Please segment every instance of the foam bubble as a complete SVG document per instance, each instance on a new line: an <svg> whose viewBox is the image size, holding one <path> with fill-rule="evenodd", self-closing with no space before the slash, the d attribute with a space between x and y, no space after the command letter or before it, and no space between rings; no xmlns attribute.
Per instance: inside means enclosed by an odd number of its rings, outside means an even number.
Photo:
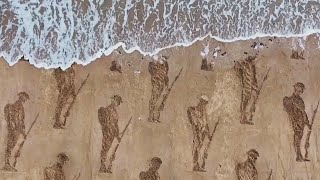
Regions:
<svg viewBox="0 0 320 180"><path fill-rule="evenodd" d="M161 50L177 46L188 46L209 36L220 41L229 42L267 36L292 37L300 37L320 32L320 2L311 0L276 1L266 0L203 0L199 1L191 0L157 0L153 1L147 0L84 0L80 1L76 0L1 0L0 9L2 16L0 23L1 30L0 37L0 53L10 65L14 64L23 56L37 67L51 68L60 67L64 70L74 62L85 65L103 55L108 55L121 46L127 54L136 50L145 55L153 56Z"/></svg>

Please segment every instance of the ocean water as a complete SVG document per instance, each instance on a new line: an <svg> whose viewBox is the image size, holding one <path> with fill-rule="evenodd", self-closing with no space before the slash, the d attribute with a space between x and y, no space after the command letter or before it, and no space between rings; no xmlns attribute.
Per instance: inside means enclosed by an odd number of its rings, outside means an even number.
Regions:
<svg viewBox="0 0 320 180"><path fill-rule="evenodd" d="M138 50L145 55L154 55L163 49L178 46L188 46L197 41L209 36L218 40L227 42L266 36L290 37L295 36L303 37L313 33L320 33L320 0L0 0L0 7L1 14L0 25L1 30L0 39L0 53L10 65L14 64L23 56L37 67L51 68L58 67L65 69L74 62L85 65L104 54L108 55L120 46L128 53Z"/></svg>

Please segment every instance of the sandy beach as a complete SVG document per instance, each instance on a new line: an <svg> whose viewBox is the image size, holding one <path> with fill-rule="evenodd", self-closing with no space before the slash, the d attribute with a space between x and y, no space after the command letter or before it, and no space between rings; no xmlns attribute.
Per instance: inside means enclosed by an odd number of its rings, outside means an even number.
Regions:
<svg viewBox="0 0 320 180"><path fill-rule="evenodd" d="M313 180L320 179L319 149L320 145L318 138L320 134L319 115L316 114L310 138L309 161L297 162L293 143L295 134L283 105L283 97L292 95L295 83L302 82L305 86L304 92L301 96L305 104L305 109L310 121L314 110L320 97L319 90L320 85L319 74L320 63L318 59L319 53L316 48L318 39L313 35L306 38L304 53L300 54L303 49L297 49L297 39L269 37L230 43L224 43L209 39L198 42L189 47L178 47L169 49L164 53L168 58L168 66L169 88L181 69L181 74L173 85L159 119L160 123L148 121L150 99L152 91L151 76L148 70L148 64L152 58L143 56L139 52L103 57L98 59L86 66L73 65L75 74L74 83L76 91L89 73L90 75L77 95L64 129L53 128L55 122L54 118L59 94L53 70L37 69L26 61L21 61L11 67L4 60L0 60L1 96L0 108L4 108L7 104L17 102L19 92L26 92L30 98L24 105L26 130L28 130L38 113L39 117L27 137L16 165L17 172L0 171L0 180L44 180L44 169L55 164L57 154L64 152L70 160L64 165L65 179L94 180L139 180L139 173L148 170L152 157L159 157L162 162L157 175L166 180L237 180L236 165L245 161L249 150L254 148L259 154L255 164L258 179L287 180ZM112 168L112 173L103 173L99 172L103 133L98 117L98 109L110 105L113 95L119 95L123 102L117 109L119 130L123 130L131 117L132 119L118 147ZM193 172L193 129L188 119L187 108L197 105L202 94L208 97L207 109L209 130L212 132L216 122L220 120L211 142L206 161L205 172ZM259 88L270 67L270 71L261 89L252 121L254 125L240 124L241 116L240 107L241 101L241 82L234 68L236 63L256 54L255 62L257 83ZM206 70L201 69L202 58L200 53L208 43L211 50L219 46L220 51L210 60L213 65ZM0 156L3 167L8 136L7 124L3 113L1 113L0 140L1 147ZM305 127L300 149L303 155L308 128ZM113 59L121 67L121 71L110 71ZM292 55L292 50L298 50L298 58ZM111 149L118 143L115 138ZM262 46L252 46L255 42Z"/></svg>

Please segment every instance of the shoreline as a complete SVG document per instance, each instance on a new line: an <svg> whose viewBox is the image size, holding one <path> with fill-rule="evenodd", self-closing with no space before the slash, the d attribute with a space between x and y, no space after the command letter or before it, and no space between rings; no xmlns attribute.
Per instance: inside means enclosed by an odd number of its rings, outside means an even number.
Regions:
<svg viewBox="0 0 320 180"><path fill-rule="evenodd" d="M47 63L36 63L29 55L21 56L16 62L9 62L5 59L6 55L0 53L0 58L3 58L10 66L14 66L22 57L32 65L38 68L43 69L41 68L47 69L62 68L60 69L65 70L70 67L73 63L80 65L85 66L93 62L98 59L105 57L111 56L114 51L119 49L123 50L126 54L130 54L134 52L137 52L143 56L148 57L154 56L158 54L162 51L179 48L184 48L189 47L197 43L205 42L205 40L210 41L216 41L220 43L236 43L255 40L258 39L274 38L293 39L297 39L305 41L309 37L320 38L320 31L316 31L311 31L305 34L296 34L284 35L274 34L270 35L266 34L257 34L253 36L242 38L238 38L231 40L225 40L215 36L209 34L205 36L197 38L189 43L178 43L165 47L156 49L154 52L146 52L142 51L140 47L137 46L129 49L125 49L126 45L122 42L121 42L110 48L104 52L100 51L86 61L85 62L75 59L68 60L68 64L64 65L59 64L47 65ZM299 44L299 48L303 49L305 48L303 45ZM320 48L320 40L317 47Z"/></svg>

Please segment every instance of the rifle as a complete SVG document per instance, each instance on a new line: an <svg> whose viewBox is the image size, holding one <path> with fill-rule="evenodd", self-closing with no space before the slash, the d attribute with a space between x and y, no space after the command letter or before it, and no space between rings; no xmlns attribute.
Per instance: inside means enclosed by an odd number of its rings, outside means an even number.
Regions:
<svg viewBox="0 0 320 180"><path fill-rule="evenodd" d="M116 152L119 147L121 141L125 133L128 128L130 123L131 123L132 119L132 117L131 117L124 129L121 134L120 140L119 141L114 149L110 158L110 160L108 168L110 171L112 167L112 163L115 159L115 156Z"/></svg>
<svg viewBox="0 0 320 180"><path fill-rule="evenodd" d="M68 108L64 116L64 119L63 126L67 125L66 124L67 117L69 116L70 112L70 111L72 107L75 102L76 98L78 95L80 91L86 82L89 77L90 74L88 74L86 78L81 84L77 92L76 93L76 94Z"/></svg>
<svg viewBox="0 0 320 180"><path fill-rule="evenodd" d="M164 108L164 106L169 95L175 83L179 77L183 69L183 67L182 67L178 74L175 78L173 82L172 82L170 87L167 91L167 93L163 95L163 99L158 109L160 111L162 111Z"/></svg>
<svg viewBox="0 0 320 180"><path fill-rule="evenodd" d="M17 154L19 155L22 148L26 139L26 138L30 132L37 120L39 116L39 113L38 113L35 119L32 123L29 129L28 130L23 142L19 145L19 148ZM20 156L15 156L14 159L13 167L16 167L17 162L17 158Z"/></svg>
<svg viewBox="0 0 320 180"><path fill-rule="evenodd" d="M201 168L202 166L202 169L205 169L205 161L208 157L208 151L210 147L211 143L213 139L214 134L216 131L218 125L220 121L220 119L218 119L218 121L216 123L212 132L208 143L204 150L204 155L202 164Z"/></svg>
<svg viewBox="0 0 320 180"><path fill-rule="evenodd" d="M254 99L253 103L250 109L250 121L252 121L253 115L255 111L256 108L255 107L259 96L263 86L268 77L268 75L271 69L271 67L270 67L267 72L263 79L261 84L257 91L256 95L257 93L257 95Z"/></svg>
<svg viewBox="0 0 320 180"><path fill-rule="evenodd" d="M271 180L272 178L272 170L273 172L272 168L271 170L267 179L267 180Z"/></svg>
<svg viewBox="0 0 320 180"><path fill-rule="evenodd" d="M308 156L308 148L310 147L310 143L309 142L312 130L312 126L313 126L317 111L319 106L320 100L319 100L317 104L316 108L313 113L311 121L310 128L308 132L307 137L305 144L305 157L307 160Z"/></svg>

